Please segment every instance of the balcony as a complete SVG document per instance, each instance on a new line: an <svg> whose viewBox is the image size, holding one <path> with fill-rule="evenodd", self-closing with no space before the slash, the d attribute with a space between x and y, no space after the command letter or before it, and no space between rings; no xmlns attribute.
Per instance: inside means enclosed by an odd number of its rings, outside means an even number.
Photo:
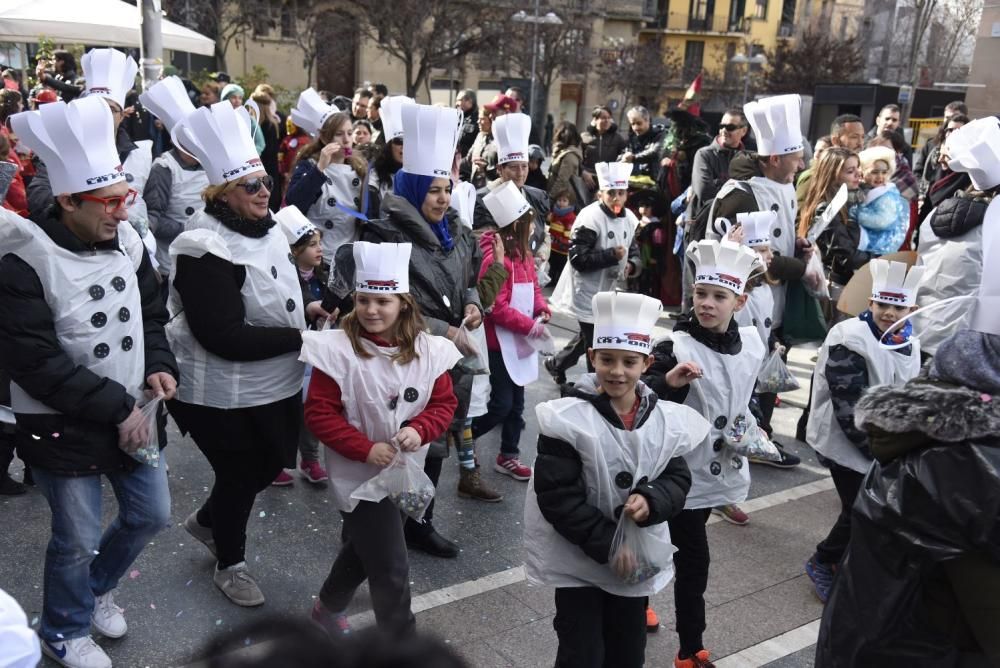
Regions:
<svg viewBox="0 0 1000 668"><path fill-rule="evenodd" d="M699 32L712 32L713 15L709 15L702 18L689 17L688 22L688 31Z"/></svg>

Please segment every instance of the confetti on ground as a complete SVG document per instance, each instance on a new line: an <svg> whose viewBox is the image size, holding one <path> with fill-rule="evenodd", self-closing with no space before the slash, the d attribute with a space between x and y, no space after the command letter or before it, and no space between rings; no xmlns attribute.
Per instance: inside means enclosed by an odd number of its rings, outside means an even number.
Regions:
<svg viewBox="0 0 1000 668"><path fill-rule="evenodd" d="M32 620L30 625L33 627L38 623L39 619L36 615Z"/></svg>
<svg viewBox="0 0 1000 668"><path fill-rule="evenodd" d="M266 516L266 512L264 511L260 511L259 516L261 518L265 518Z"/></svg>
<svg viewBox="0 0 1000 668"><path fill-rule="evenodd" d="M151 609L155 610L156 608L155 604L152 604L151 602L150 607Z"/></svg>
<svg viewBox="0 0 1000 668"><path fill-rule="evenodd" d="M131 570L129 574L129 578L134 580L140 576L140 571L138 570Z"/></svg>
<svg viewBox="0 0 1000 668"><path fill-rule="evenodd" d="M193 580L188 580L186 584L186 586L190 586L192 584Z"/></svg>
<svg viewBox="0 0 1000 668"><path fill-rule="evenodd" d="M175 618L179 618L183 613L185 611L181 610L175 616Z"/></svg>
<svg viewBox="0 0 1000 668"><path fill-rule="evenodd" d="M215 625L219 627L222 623L222 619L220 618L215 621Z"/></svg>

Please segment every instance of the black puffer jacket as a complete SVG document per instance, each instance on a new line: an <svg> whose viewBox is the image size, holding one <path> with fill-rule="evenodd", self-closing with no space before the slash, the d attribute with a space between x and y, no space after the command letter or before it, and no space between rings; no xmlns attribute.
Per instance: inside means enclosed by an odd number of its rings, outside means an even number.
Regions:
<svg viewBox="0 0 1000 668"><path fill-rule="evenodd" d="M88 475L134 468L135 461L118 448L117 425L132 412L135 400L122 385L74 363L62 349L46 297L47 292L72 290L75 286L43 286L34 270L17 256L8 253L0 261L0 364L26 392L61 413L49 414L18 415L17 445L19 455L29 464L61 475ZM168 316L160 296L159 283L146 251L137 273L142 309L145 351L145 376L158 372L167 372L178 378L176 361L169 349L164 329ZM51 212L38 225L38 234L46 234L58 245L74 253L120 253L118 239L89 246L71 233Z"/></svg>
<svg viewBox="0 0 1000 668"><path fill-rule="evenodd" d="M930 226L935 235L943 239L951 239L965 234L983 223L986 211L993 198L989 196L975 195L964 192L959 192L954 196L941 202L936 208L930 222Z"/></svg>
<svg viewBox="0 0 1000 668"><path fill-rule="evenodd" d="M619 133L617 125L612 123L608 131L603 134L598 133L597 129L592 125L582 134L583 154L583 169L592 174L596 173L595 164L602 162L615 162L618 158L627 148L627 143L624 137Z"/></svg>
<svg viewBox="0 0 1000 668"><path fill-rule="evenodd" d="M662 144L666 127L660 124L651 124L648 130L639 136L630 132L627 142L626 151L634 154L632 177L646 176L656 181L659 174Z"/></svg>
<svg viewBox="0 0 1000 668"><path fill-rule="evenodd" d="M539 435L533 482L540 512L561 536L580 548L592 559L601 564L607 563L616 524L597 507L587 503L587 490L583 475L583 462L572 444L555 438ZM674 457L654 480L639 480L630 493L641 494L649 504L649 517L638 526L650 526L670 520L682 509L691 484L690 470L682 457ZM566 395L589 401L602 417L617 429L626 429L606 394L597 394L592 376L584 376ZM657 401L656 395L640 383L637 390L642 398L634 423L636 429L651 416Z"/></svg>

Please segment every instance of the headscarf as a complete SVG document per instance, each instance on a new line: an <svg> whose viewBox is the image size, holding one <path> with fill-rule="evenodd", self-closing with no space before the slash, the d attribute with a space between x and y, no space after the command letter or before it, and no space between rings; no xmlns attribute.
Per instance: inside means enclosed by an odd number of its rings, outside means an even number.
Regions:
<svg viewBox="0 0 1000 668"><path fill-rule="evenodd" d="M420 212L428 192L435 177L424 175L416 175L407 172L403 169L399 169L394 175L393 184L394 193L405 199ZM443 249L448 253L453 248L454 242L449 231L449 222L446 214L440 221L434 222L428 221Z"/></svg>

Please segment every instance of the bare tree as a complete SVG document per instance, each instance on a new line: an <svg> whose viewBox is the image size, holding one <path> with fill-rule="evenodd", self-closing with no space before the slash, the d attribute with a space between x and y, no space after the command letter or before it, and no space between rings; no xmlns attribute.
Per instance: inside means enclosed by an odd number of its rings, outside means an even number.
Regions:
<svg viewBox="0 0 1000 668"><path fill-rule="evenodd" d="M254 32L265 32L275 25L273 0L241 0L237 3L230 0L164 0L163 7L170 19L214 39L216 43L215 54L217 61L224 66L226 55L230 46L234 41Z"/></svg>
<svg viewBox="0 0 1000 668"><path fill-rule="evenodd" d="M616 49L602 49L600 63L596 66L600 85L610 93L619 92L621 100L619 123L627 107L633 103L642 104L655 109L663 92L669 88L675 87L680 80L683 67L681 60L672 48L662 49L658 43L652 41L641 44L628 46Z"/></svg>
<svg viewBox="0 0 1000 668"><path fill-rule="evenodd" d="M930 32L924 63L931 81L963 81L968 72L955 74L952 71L963 49L969 49L971 56L971 46L975 40L975 35L980 22L983 8L983 0L944 0L938 7L937 14Z"/></svg>
<svg viewBox="0 0 1000 668"><path fill-rule="evenodd" d="M816 85L822 83L848 83L861 80L864 73L864 53L855 38L841 39L830 35L826 30L807 31L793 43L781 42L773 53L768 54L767 89L774 93L786 93L813 94Z"/></svg>
<svg viewBox="0 0 1000 668"><path fill-rule="evenodd" d="M307 75L307 85L313 85L313 74L318 55L327 41L336 39L339 33L337 23L331 18L332 14L327 6L315 0L286 0L285 10L291 15L287 18L291 23L292 30L289 36L293 39L303 55L303 65L306 69Z"/></svg>

